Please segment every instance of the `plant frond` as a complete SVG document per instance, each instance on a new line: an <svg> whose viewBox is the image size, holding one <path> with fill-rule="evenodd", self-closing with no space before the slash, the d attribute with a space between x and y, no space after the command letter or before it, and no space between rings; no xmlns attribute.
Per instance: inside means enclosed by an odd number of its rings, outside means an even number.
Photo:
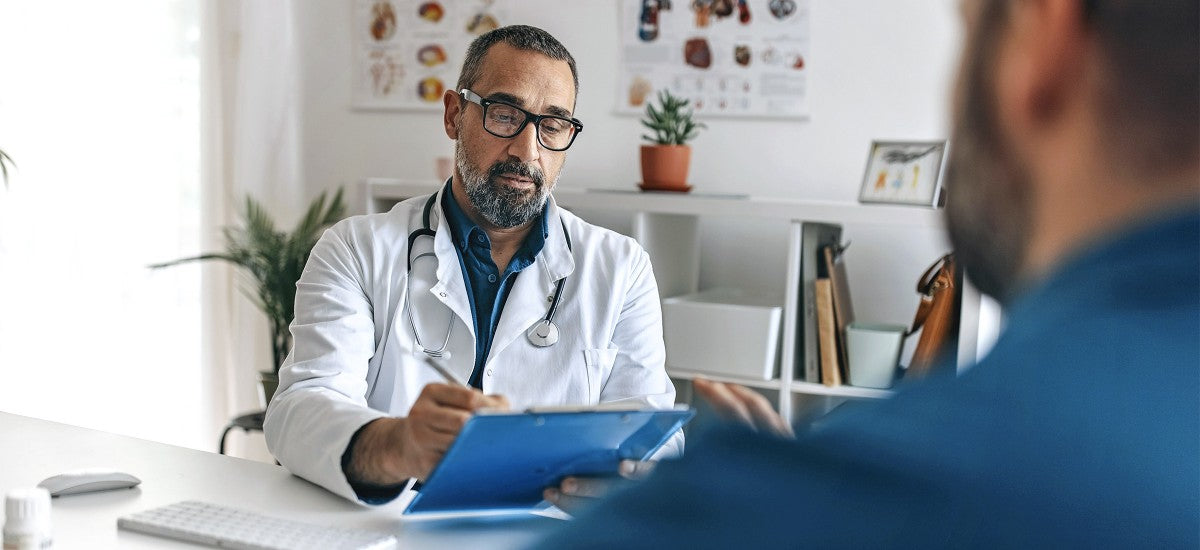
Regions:
<svg viewBox="0 0 1200 550"><path fill-rule="evenodd" d="M642 125L654 131L656 136L652 138L646 134L642 135L642 139L660 144L668 144L683 145L696 137L698 128L706 128L702 123L698 123L693 120L694 112L688 108L691 100L671 94L669 90L662 89L657 92L657 108L653 101L646 104L646 116L640 120Z"/></svg>
<svg viewBox="0 0 1200 550"><path fill-rule="evenodd" d="M345 216L344 190L339 187L330 200L324 192L311 204L291 234L277 230L273 219L264 207L250 196L245 197L239 226L222 228L226 249L219 253L210 253L152 265L151 268L163 268L193 261L222 260L239 266L241 292L266 315L272 328L272 349L276 371L290 349L291 336L288 328L294 316L296 286L313 247L324 230Z"/></svg>
<svg viewBox="0 0 1200 550"><path fill-rule="evenodd" d="M10 156L0 149L0 176L3 179L6 187L9 179L9 173L8 169L10 165L16 167L15 163Z"/></svg>

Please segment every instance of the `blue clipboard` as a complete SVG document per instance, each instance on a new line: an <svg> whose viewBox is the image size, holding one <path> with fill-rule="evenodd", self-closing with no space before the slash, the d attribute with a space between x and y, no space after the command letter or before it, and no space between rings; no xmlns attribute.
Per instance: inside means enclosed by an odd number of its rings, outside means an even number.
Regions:
<svg viewBox="0 0 1200 550"><path fill-rule="evenodd" d="M671 409L537 411L474 414L405 510L404 514L463 512L529 511L541 503L543 489L558 484L563 477L570 475L615 475L619 461L626 459L643 460L648 458L695 414L694 409Z"/></svg>

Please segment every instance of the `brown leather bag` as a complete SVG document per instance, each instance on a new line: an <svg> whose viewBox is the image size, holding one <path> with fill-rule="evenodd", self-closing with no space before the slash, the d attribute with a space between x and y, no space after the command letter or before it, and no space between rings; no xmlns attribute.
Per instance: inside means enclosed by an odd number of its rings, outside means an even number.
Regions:
<svg viewBox="0 0 1200 550"><path fill-rule="evenodd" d="M957 281L957 267L953 253L949 253L939 259L927 269L918 282L917 291L922 296L913 323L906 336L910 336L923 328L905 376L918 377L928 374L939 364L954 364L940 360L955 352L953 344L959 327L960 293Z"/></svg>

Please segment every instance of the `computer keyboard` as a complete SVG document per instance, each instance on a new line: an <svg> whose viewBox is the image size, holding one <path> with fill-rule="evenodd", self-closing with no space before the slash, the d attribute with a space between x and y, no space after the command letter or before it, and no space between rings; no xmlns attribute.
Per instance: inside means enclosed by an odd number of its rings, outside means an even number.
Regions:
<svg viewBox="0 0 1200 550"><path fill-rule="evenodd" d="M185 501L125 516L118 519L118 528L189 542L242 550L347 549L380 550L397 548L397 541L393 536L372 531L322 526L277 518L249 511L197 501Z"/></svg>

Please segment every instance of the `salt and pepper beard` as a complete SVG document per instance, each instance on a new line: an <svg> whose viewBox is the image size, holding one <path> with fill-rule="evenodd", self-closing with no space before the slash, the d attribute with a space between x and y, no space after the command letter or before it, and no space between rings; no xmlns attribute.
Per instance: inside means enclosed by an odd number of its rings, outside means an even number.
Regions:
<svg viewBox="0 0 1200 550"><path fill-rule="evenodd" d="M547 186L542 170L536 166L525 164L512 160L497 162L486 171L469 161L465 145L458 141L455 150L455 158L458 171L462 179L466 193L476 211L489 223L500 228L510 228L522 225L534 219L542 213L550 192L557 180ZM529 179L534 183L534 189L530 191L513 188L499 183L500 174L509 174Z"/></svg>
<svg viewBox="0 0 1200 550"><path fill-rule="evenodd" d="M946 173L946 227L959 263L978 290L1005 304L1021 291L1023 266L1029 245L1029 228L1032 208L1031 175L1001 130L996 107L994 71L989 70L994 64L1006 19L994 11L1003 9L1003 0L988 3L989 10L969 35L959 78Z"/></svg>

